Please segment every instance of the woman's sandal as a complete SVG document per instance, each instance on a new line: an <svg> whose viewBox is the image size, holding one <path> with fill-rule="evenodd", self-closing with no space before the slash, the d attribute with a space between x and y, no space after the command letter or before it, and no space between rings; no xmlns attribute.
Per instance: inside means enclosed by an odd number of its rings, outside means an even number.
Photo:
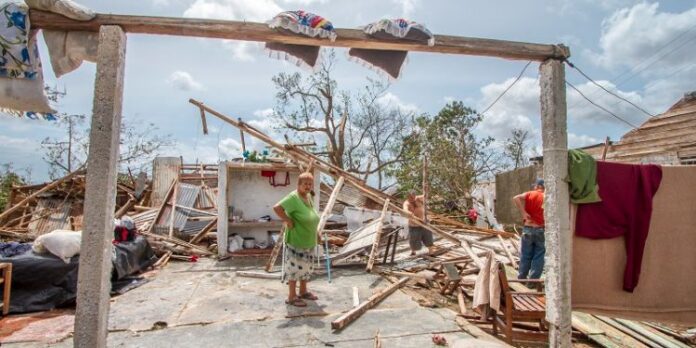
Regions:
<svg viewBox="0 0 696 348"><path fill-rule="evenodd" d="M314 301L319 299L318 298L318 297L309 291L305 293L300 295L300 298Z"/></svg>
<svg viewBox="0 0 696 348"><path fill-rule="evenodd" d="M308 305L303 300L298 297L295 298L295 299L291 301L287 299L285 301L286 304L291 305L297 307L305 307Z"/></svg>

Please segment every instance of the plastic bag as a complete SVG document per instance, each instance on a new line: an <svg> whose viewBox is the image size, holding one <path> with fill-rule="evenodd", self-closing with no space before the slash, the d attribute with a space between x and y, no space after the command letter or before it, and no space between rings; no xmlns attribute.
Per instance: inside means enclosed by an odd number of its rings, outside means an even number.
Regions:
<svg viewBox="0 0 696 348"><path fill-rule="evenodd" d="M81 231L59 230L55 230L51 232L38 237L34 243L33 250L38 253L44 253L47 251L63 260L67 265L72 257L80 253L81 237L82 236Z"/></svg>

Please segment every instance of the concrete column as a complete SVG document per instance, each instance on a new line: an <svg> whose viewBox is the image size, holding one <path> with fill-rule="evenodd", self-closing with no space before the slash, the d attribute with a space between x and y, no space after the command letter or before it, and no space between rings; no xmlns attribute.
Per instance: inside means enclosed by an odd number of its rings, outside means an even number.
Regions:
<svg viewBox="0 0 696 348"><path fill-rule="evenodd" d="M542 137L543 147L543 169L545 184L545 195L544 212L546 232L546 291L547 319L550 324L550 335L549 342L551 347L571 347L571 270L572 250L569 220L569 189L566 181L567 173L567 113L564 64L559 60L546 60L540 67Z"/></svg>
<svg viewBox="0 0 696 348"><path fill-rule="evenodd" d="M218 255L221 257L227 256L228 252L229 205L228 200L228 162L222 160L218 165L218 200L217 204L218 208L217 234L218 246Z"/></svg>
<svg viewBox="0 0 696 348"><path fill-rule="evenodd" d="M101 26L99 36L98 58L94 91L93 110L90 133L90 142L87 166L84 220L78 281L77 305L75 323L74 347L106 347L110 293L111 259L111 241L113 237L116 182L117 173L125 65L126 35L119 26Z"/></svg>

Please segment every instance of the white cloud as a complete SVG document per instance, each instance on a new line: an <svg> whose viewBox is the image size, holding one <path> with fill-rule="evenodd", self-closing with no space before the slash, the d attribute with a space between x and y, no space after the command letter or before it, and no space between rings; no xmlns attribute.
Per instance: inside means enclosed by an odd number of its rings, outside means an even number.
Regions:
<svg viewBox="0 0 696 348"><path fill-rule="evenodd" d="M601 52L595 54L596 61L604 67L613 68L622 66L633 68L633 72L645 69L641 74L645 75L693 63L691 58L696 54L696 43L693 35L688 35L694 31L693 25L696 21L696 7L680 13L659 12L659 3L640 3L630 8L624 8L616 11L602 23L602 32L599 42Z"/></svg>
<svg viewBox="0 0 696 348"><path fill-rule="evenodd" d="M203 90L202 84L198 82L192 77L190 73L183 71L177 70L172 73L167 80L167 82L176 88L185 91L196 91Z"/></svg>
<svg viewBox="0 0 696 348"><path fill-rule="evenodd" d="M568 132L568 144L569 148L578 148L587 146L592 145L596 145L602 141L598 139L587 135L578 135L574 133Z"/></svg>
<svg viewBox="0 0 696 348"><path fill-rule="evenodd" d="M267 109L262 109L254 111L253 114L255 116L261 118L267 118L273 115L274 114L274 110L271 108L265 108Z"/></svg>
<svg viewBox="0 0 696 348"><path fill-rule="evenodd" d="M395 107L399 109L405 113L416 113L420 111L420 109L417 105L410 103L403 102L400 98L391 92L388 92L378 98L377 97L377 102L386 107Z"/></svg>
<svg viewBox="0 0 696 348"><path fill-rule="evenodd" d="M197 0L184 11L183 16L191 18L201 18L263 22L267 21L283 10L274 0L256 0L252 1L236 0ZM231 51L233 59L240 61L254 61L254 55L260 51L261 45L255 42L223 40L223 46Z"/></svg>
<svg viewBox="0 0 696 348"><path fill-rule="evenodd" d="M156 7L165 7L170 5L170 0L151 0L153 5Z"/></svg>
<svg viewBox="0 0 696 348"><path fill-rule="evenodd" d="M305 6L315 4L315 3L320 4L326 3L329 0L282 0L283 3L290 4L296 4Z"/></svg>

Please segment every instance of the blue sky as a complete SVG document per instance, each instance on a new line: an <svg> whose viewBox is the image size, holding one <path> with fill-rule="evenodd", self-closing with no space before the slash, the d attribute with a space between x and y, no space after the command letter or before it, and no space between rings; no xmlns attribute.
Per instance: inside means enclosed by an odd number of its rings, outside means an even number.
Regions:
<svg viewBox="0 0 696 348"><path fill-rule="evenodd" d="M356 27L383 17L405 17L426 24L433 33L543 43L564 43L571 48L573 62L601 84L655 114L662 112L688 91L696 90L696 0L655 1L595 0L463 1L383 0L127 0L115 1L83 0L83 4L101 13L187 17L202 17L263 22L281 10L303 9L320 14L339 27ZM266 116L274 106L274 88L270 77L280 72L304 71L292 65L267 58L259 44L207 39L141 35L129 35L127 49L124 118L156 123L163 133L171 133L177 145L166 150L168 154L182 155L187 162L215 162L238 154L239 131L210 119L211 134L203 137L197 110L187 102L191 96L229 115L241 117L259 127L269 129L271 124ZM492 58L412 53L402 77L392 85L382 100L419 112L436 113L448 100L457 99L481 111L489 105L521 71L526 62ZM535 144L540 143L539 115L538 63L532 63L520 81L487 114L477 132L504 140L513 127L532 131ZM53 123L0 116L0 163L12 162L17 167L32 167L32 181L47 180L47 169L41 158L40 140L48 136L62 136ZM623 124L586 102L576 93L568 90L570 146L580 146L602 142L607 135L616 140L629 129ZM57 108L60 112L91 114L95 64L86 63L76 71L56 80L51 69L47 52L41 43L46 83L68 92ZM647 119L646 115L593 86L575 71L567 68L567 79L593 100L638 125ZM356 89L363 85L368 77L377 77L373 72L344 59L344 51L338 50L339 62L335 76L342 89Z"/></svg>

